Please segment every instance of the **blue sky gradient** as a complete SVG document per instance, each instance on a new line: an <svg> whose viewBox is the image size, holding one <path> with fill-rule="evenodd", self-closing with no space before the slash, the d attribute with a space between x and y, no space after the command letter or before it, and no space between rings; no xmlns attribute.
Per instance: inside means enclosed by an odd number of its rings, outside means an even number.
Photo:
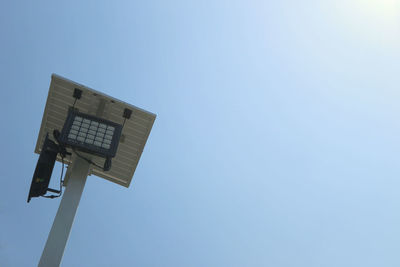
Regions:
<svg viewBox="0 0 400 267"><path fill-rule="evenodd" d="M0 46L1 108L2 185L0 191L0 266L37 266L60 200L34 199L27 205L26 199L38 156L33 153L47 95L51 74L55 73L157 114L156 120L130 188L124 188L94 176L88 178L63 259L62 266L212 266L337 267L400 266L399 244L400 240L400 170L399 165L400 137L400 74L400 8L396 0L260 1L154 1L136 1L1 1L0 6ZM61 167L57 164L51 181L56 185Z"/></svg>

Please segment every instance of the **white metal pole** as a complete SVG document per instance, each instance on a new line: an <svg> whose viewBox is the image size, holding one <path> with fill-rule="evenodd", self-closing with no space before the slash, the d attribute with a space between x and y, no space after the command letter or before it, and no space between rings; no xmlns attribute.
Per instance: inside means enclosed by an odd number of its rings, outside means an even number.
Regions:
<svg viewBox="0 0 400 267"><path fill-rule="evenodd" d="M75 216L85 184L89 170L90 164L80 157L75 157L74 163L72 165L72 172L61 201L44 249L39 263L38 267L56 267L60 265L64 251Z"/></svg>

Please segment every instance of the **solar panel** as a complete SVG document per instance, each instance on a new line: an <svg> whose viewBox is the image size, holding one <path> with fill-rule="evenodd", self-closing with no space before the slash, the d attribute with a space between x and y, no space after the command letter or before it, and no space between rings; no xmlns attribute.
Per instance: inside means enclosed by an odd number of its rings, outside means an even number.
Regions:
<svg viewBox="0 0 400 267"><path fill-rule="evenodd" d="M40 154L43 143L48 132L51 137L53 130L57 130L61 131L67 118L72 106L78 111L77 120L70 122L77 124L84 114L90 115L118 125L124 125L122 129L120 140L115 156L112 160L112 166L110 170L106 171L92 164L90 173L128 188L156 117L156 115L152 113L139 108L67 79L53 73L51 80L48 96L36 145L35 152ZM91 154L87 154L96 165L103 166L104 161L104 157ZM81 98L74 103L75 99L73 96L75 88L82 90ZM126 109L132 110L131 117L124 122L123 114ZM102 138L100 145L105 149L109 143L105 138L106 132ZM72 157L67 156L63 161L67 164L71 164L73 160ZM86 132L85 139L83 141L87 143L92 141ZM96 133L101 130L102 126L96 125ZM105 130L111 133L112 127L108 126ZM68 176L69 172L66 173L65 184L68 182ZM61 162L61 157L57 156L57 161ZM81 112L82 116L78 116Z"/></svg>

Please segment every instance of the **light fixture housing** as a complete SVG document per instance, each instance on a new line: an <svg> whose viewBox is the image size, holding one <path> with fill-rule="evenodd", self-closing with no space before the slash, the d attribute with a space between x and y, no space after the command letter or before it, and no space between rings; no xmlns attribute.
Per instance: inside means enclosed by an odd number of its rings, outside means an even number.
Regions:
<svg viewBox="0 0 400 267"><path fill-rule="evenodd" d="M48 188L51 177L55 163L57 155L59 151L57 144L48 138L48 135L46 135L40 155L35 170L32 180L30 189L27 201L29 203L32 197L39 197L45 195L49 191L54 192L54 190Z"/></svg>
<svg viewBox="0 0 400 267"><path fill-rule="evenodd" d="M118 124L114 122L79 112L74 109L70 109L62 130L59 141L65 145L66 145L88 153L94 154L106 158L110 158L115 157L120 139L122 129L122 125Z"/></svg>

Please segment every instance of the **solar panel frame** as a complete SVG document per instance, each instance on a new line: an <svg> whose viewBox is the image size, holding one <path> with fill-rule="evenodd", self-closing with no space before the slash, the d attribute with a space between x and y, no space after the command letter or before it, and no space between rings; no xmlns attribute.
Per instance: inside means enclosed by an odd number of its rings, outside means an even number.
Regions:
<svg viewBox="0 0 400 267"><path fill-rule="evenodd" d="M99 117L105 120L112 121L118 124L122 124L124 119L122 116L125 108L132 110L132 114L131 118L126 120L122 130L120 142L115 156L112 161L112 166L110 171L104 171L97 167L92 165L89 173L126 187L129 187L131 181L157 115L109 96L105 94L55 74L51 75L51 81L46 104L38 137L35 149L35 153L40 154L46 133L51 134L54 129L61 130L68 115L68 111L73 105L74 101L73 92L75 88L82 90L82 98L76 101L75 107L79 112ZM104 162L104 158L94 155L90 155L92 161L102 166ZM63 159L66 164L71 164L74 157L68 157ZM61 162L62 158L58 156L57 161Z"/></svg>

